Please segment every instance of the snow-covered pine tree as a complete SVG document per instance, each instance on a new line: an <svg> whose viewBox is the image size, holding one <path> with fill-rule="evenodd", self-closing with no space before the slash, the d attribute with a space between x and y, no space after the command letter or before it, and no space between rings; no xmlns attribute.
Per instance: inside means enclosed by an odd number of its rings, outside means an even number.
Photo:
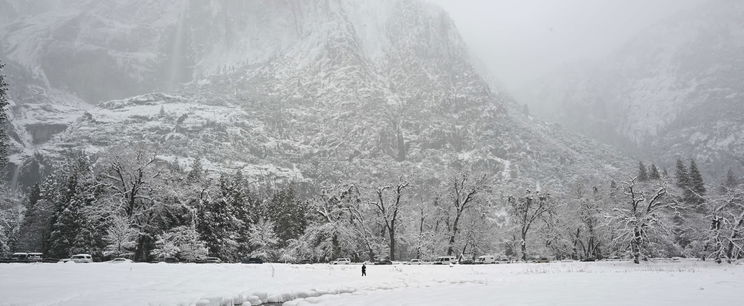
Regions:
<svg viewBox="0 0 744 306"><path fill-rule="evenodd" d="M94 204L99 193L96 179L93 173L92 166L88 156L81 152L73 155L68 161L62 171L61 182L61 196L54 199L54 210L49 238L47 244L48 249L45 253L53 257L62 258L77 252L94 253L100 250L102 234L97 229L100 225L96 216L87 214L88 208Z"/></svg>
<svg viewBox="0 0 744 306"><path fill-rule="evenodd" d="M661 176L655 164L651 164L649 174L649 179L652 180L657 180L661 179Z"/></svg>
<svg viewBox="0 0 744 306"><path fill-rule="evenodd" d="M41 189L40 184L36 183L30 188L26 198L24 216L17 243L17 250L41 252L43 248L44 233L48 232L50 210L43 207L43 204L48 202L42 201Z"/></svg>
<svg viewBox="0 0 744 306"><path fill-rule="evenodd" d="M694 204L689 201L693 198L693 193L691 188L689 171L681 159L677 159L675 176L678 189L676 193L681 205L673 212L672 221L672 226L671 230L674 243L678 249L675 255L679 256L694 242L696 234L695 224L689 220L697 220L699 216L694 214Z"/></svg>
<svg viewBox="0 0 744 306"><path fill-rule="evenodd" d="M201 160L201 157L196 157L193 162L189 171L187 175L187 179L189 183L194 183L200 181L204 178L204 171Z"/></svg>
<svg viewBox="0 0 744 306"><path fill-rule="evenodd" d="M240 221L237 217L232 200L234 200L234 187L233 182L227 174L222 174L219 179L218 193L219 197L207 201L203 201L198 209L196 229L209 251L210 255L220 258L225 261L238 261L239 253L238 255Z"/></svg>
<svg viewBox="0 0 744 306"><path fill-rule="evenodd" d="M676 186L683 190L687 189L690 185L689 180L690 182L688 171L686 167L681 159L677 159L676 164L676 171L675 175L676 179Z"/></svg>
<svg viewBox="0 0 744 306"><path fill-rule="evenodd" d="M273 195L270 201L270 209L268 209L268 215L275 225L275 229L280 246L285 246L289 240L299 238L303 233L307 225L307 203L297 198L295 191L292 185L288 185L277 192Z"/></svg>
<svg viewBox="0 0 744 306"><path fill-rule="evenodd" d="M644 182L649 180L648 172L646 167L642 161L639 161L639 167L637 180L640 182Z"/></svg>
<svg viewBox="0 0 744 306"><path fill-rule="evenodd" d="M274 232L275 226L274 222L262 219L257 222L249 226L249 241L252 247L252 251L251 256L271 260L276 260L279 254L274 254L274 247L280 241Z"/></svg>
<svg viewBox="0 0 744 306"><path fill-rule="evenodd" d="M698 212L705 213L705 208L703 204L705 200L706 189L702 175L699 171L695 161L691 159L689 170L689 188L691 192L688 199L685 200L689 203L693 204Z"/></svg>
<svg viewBox="0 0 744 306"><path fill-rule="evenodd" d="M0 190L0 253L7 253L16 248L17 245L18 235L23 219L23 208L19 204L22 200L19 196L6 190Z"/></svg>
<svg viewBox="0 0 744 306"><path fill-rule="evenodd" d="M225 196L227 200L235 218L234 231L236 232L237 252L235 259L238 260L243 257L250 256L251 248L249 241L249 229L250 225L260 218L261 213L259 207L259 200L254 197L251 193L247 182L240 169L239 169L232 175L229 189L224 191Z"/></svg>

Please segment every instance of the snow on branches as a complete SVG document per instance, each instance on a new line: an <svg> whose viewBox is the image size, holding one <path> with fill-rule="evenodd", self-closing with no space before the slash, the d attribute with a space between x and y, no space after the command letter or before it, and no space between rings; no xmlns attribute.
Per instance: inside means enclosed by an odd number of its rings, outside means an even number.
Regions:
<svg viewBox="0 0 744 306"><path fill-rule="evenodd" d="M668 195L666 183L658 182L654 184L638 183L636 177L625 183L623 191L624 199L619 202L624 203L614 208L610 217L611 222L617 226L617 235L612 242L630 247L634 263L638 264L642 258L646 258L655 252L655 239L668 235L672 232L668 229L668 215L666 211L676 209L678 204L674 198Z"/></svg>

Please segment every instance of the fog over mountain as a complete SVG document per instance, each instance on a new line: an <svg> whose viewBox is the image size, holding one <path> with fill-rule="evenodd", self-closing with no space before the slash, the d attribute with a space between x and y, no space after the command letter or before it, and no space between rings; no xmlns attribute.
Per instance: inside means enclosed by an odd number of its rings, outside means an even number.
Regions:
<svg viewBox="0 0 744 306"><path fill-rule="evenodd" d="M709 0L658 0L654 1L632 0L624 1L602 0L569 0L561 1L539 0L502 0L498 1L480 0L429 0L440 5L450 14L471 50L507 90L517 95L529 90L536 80L566 65L587 66L590 62L606 57L645 29L677 13L693 8Z"/></svg>
<svg viewBox="0 0 744 306"><path fill-rule="evenodd" d="M614 144L628 153L669 166L677 158L693 158L705 164L709 175L715 177L732 168L740 171L744 165L744 136L742 129L744 108L742 80L744 43L744 25L741 18L744 8L739 1L712 1L673 15L647 28L604 58L580 65L568 65L526 87L522 98L543 118L560 123L574 130L604 142Z"/></svg>
<svg viewBox="0 0 744 306"><path fill-rule="evenodd" d="M434 176L455 164L478 165L479 170L503 173L502 177L559 182L570 176L594 173L602 168L614 173L623 158L581 137L553 129L514 110L516 103L498 91L493 91L474 66L472 55L446 11L426 2L402 0L370 1L184 1L108 1L69 2L57 10L57 1L42 9L7 0L5 6L13 8L17 16L0 30L13 101L15 153L12 162L29 166L16 168L15 180L34 177L32 161L77 147L93 152L137 140L157 146L163 160L186 163L200 156L216 169L244 169L249 173L264 173L297 179L344 176L347 167L376 177L413 171L428 171Z"/></svg>
<svg viewBox="0 0 744 306"><path fill-rule="evenodd" d="M0 291L3 301L15 305L239 305L372 304L385 299L385 304L486 305L502 304L593 305L604 303L654 304L672 301L696 305L716 300L731 305L741 300L744 214L744 3L738 0L501 0L0 0L0 264ZM516 284L512 299L503 300L504 280Z"/></svg>

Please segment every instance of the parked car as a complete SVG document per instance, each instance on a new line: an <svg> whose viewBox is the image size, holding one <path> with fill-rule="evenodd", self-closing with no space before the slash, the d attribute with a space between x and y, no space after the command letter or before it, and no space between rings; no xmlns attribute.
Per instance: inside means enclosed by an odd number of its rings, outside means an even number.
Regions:
<svg viewBox="0 0 744 306"><path fill-rule="evenodd" d="M474 260L470 259L463 259L459 260L458 264L467 265L471 265L477 263Z"/></svg>
<svg viewBox="0 0 744 306"><path fill-rule="evenodd" d="M533 263L549 263L550 261L550 259L546 257L539 257L541 258L537 258L533 259Z"/></svg>
<svg viewBox="0 0 744 306"><path fill-rule="evenodd" d="M420 265L424 263L418 259L411 259L410 261L405 263L407 265Z"/></svg>
<svg viewBox="0 0 744 306"><path fill-rule="evenodd" d="M75 262L76 263L92 263L93 261L93 259L91 255L89 254L76 254L71 257L71 260Z"/></svg>
<svg viewBox="0 0 744 306"><path fill-rule="evenodd" d="M109 263L133 263L133 261L129 259L125 258L115 258L111 260L110 259Z"/></svg>
<svg viewBox="0 0 744 306"><path fill-rule="evenodd" d="M351 260L348 258L337 258L336 260L331 262L331 264L336 265L347 265L351 264Z"/></svg>
<svg viewBox="0 0 744 306"><path fill-rule="evenodd" d="M439 256L433 263L433 264L438 265L446 265L457 262L456 261L456 257L454 256Z"/></svg>
<svg viewBox="0 0 744 306"><path fill-rule="evenodd" d="M197 261L197 263L222 263L221 259L217 257L205 257Z"/></svg>
<svg viewBox="0 0 744 306"><path fill-rule="evenodd" d="M43 253L34 252L32 253L28 253L27 261L30 262L43 262L44 258L43 257Z"/></svg>
<svg viewBox="0 0 744 306"><path fill-rule="evenodd" d="M594 262L597 260L593 257L586 257L588 258L583 258L579 261L584 262Z"/></svg>
<svg viewBox="0 0 744 306"><path fill-rule="evenodd" d="M375 261L374 265L391 265L393 264L391 260L387 259L380 259L376 261Z"/></svg>
<svg viewBox="0 0 744 306"><path fill-rule="evenodd" d="M247 258L243 258L245 259L241 260L241 263L246 264L263 264L264 262L261 258L257 257L251 257Z"/></svg>
<svg viewBox="0 0 744 306"><path fill-rule="evenodd" d="M20 252L16 252L18 253L13 253L10 258L11 262L28 262L28 258L29 254L28 253Z"/></svg>
<svg viewBox="0 0 744 306"><path fill-rule="evenodd" d="M495 256L491 255L484 255L478 257L475 263L478 264L492 264L496 263L496 259Z"/></svg>
<svg viewBox="0 0 744 306"><path fill-rule="evenodd" d="M72 256L68 259L63 259L58 262L65 263L71 262L78 263L92 263L93 261L92 256L89 254L77 254Z"/></svg>

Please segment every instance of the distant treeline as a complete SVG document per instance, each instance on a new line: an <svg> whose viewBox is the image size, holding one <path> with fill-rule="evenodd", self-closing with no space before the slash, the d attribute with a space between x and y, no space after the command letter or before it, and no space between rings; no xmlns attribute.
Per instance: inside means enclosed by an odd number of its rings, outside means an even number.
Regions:
<svg viewBox="0 0 744 306"><path fill-rule="evenodd" d="M559 190L546 190L503 181L500 174L469 171L453 171L441 180L398 177L376 184L362 184L350 181L323 187L307 181L267 184L251 181L238 170L232 173L209 173L203 168L201 159L195 158L185 170L176 164L158 159L154 153L139 147L121 147L90 156L83 152L72 154L45 178L16 200L24 203L16 208L9 204L0 214L0 246L3 252L40 251L48 257L62 258L78 253L89 253L100 259L125 256L140 261L172 259L191 262L206 256L214 256L230 263L249 257L260 257L267 261L298 262L302 261L325 262L342 256L356 260L432 258L443 254L471 258L487 253L527 260L536 258L579 259L627 258L638 262L651 257L696 257L720 262L741 257L744 214L744 188L731 170L715 188L707 187L695 162L678 161L674 174L640 163L638 173L620 181L588 179L568 184Z"/></svg>

